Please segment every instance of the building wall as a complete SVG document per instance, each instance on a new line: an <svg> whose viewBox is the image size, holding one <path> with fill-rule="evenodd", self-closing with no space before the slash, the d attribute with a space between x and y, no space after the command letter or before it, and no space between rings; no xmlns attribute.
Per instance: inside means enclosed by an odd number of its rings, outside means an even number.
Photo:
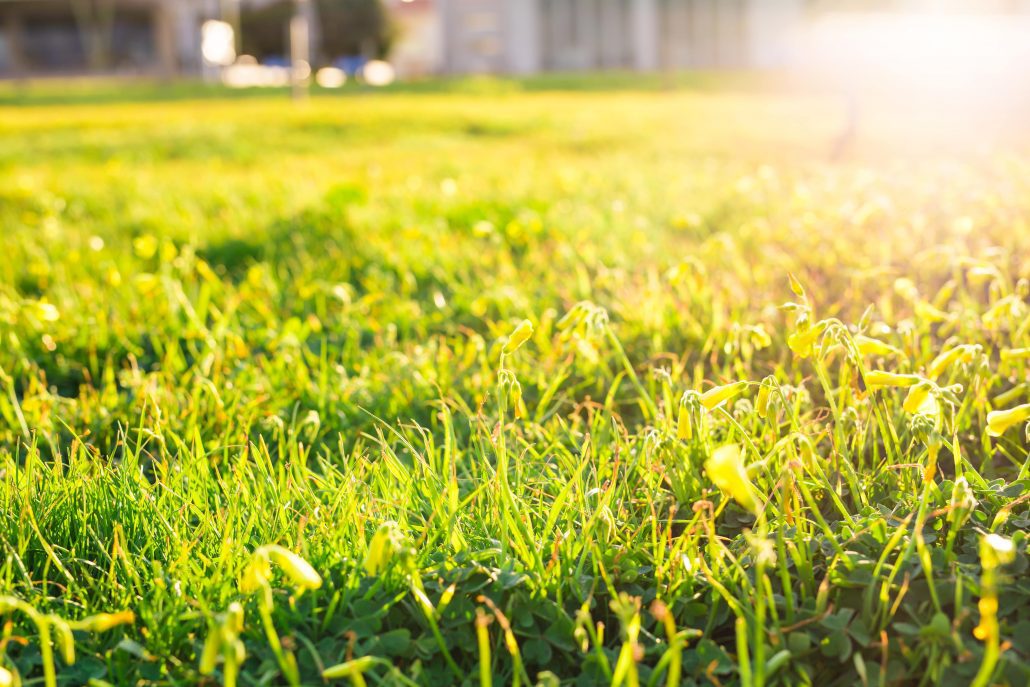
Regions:
<svg viewBox="0 0 1030 687"><path fill-rule="evenodd" d="M441 68L447 73L523 73L609 69L655 70L667 68L776 67L787 60L790 28L803 19L806 0L438 0L445 54Z"/></svg>
<svg viewBox="0 0 1030 687"><path fill-rule="evenodd" d="M785 59L784 38L790 25L800 18L806 0L412 0L386 0L400 23L402 35L394 55L401 75L411 77L435 73L498 73L527 74L546 71L774 66ZM200 74L203 68L200 52L200 26L205 19L221 17L225 0L119 0L125 7L146 8L151 26L149 43L136 52L150 56L139 61L146 69L161 73ZM0 3L0 74L24 66L25 29L19 15L24 7L59 6L61 0L11 0ZM59 41L69 50L75 47L73 38ZM270 0L236 0L242 3L259 4ZM67 26L75 24L69 10Z"/></svg>
<svg viewBox="0 0 1030 687"><path fill-rule="evenodd" d="M398 77L402 79L418 78L437 73L443 70L443 36L439 13L430 0L388 0L387 7L392 13L398 29L398 35L393 46L390 58L396 69Z"/></svg>
<svg viewBox="0 0 1030 687"><path fill-rule="evenodd" d="M536 2L524 1L526 2L509 2L505 4L503 19L504 25L504 51L506 63L506 71L517 74L528 74L540 71L543 67L541 58L543 39L540 29L543 19L540 12L540 5Z"/></svg>
<svg viewBox="0 0 1030 687"><path fill-rule="evenodd" d="M451 73L500 73L509 71L505 26L505 0L440 0L439 4L444 38L444 71Z"/></svg>
<svg viewBox="0 0 1030 687"><path fill-rule="evenodd" d="M806 20L821 13L869 8L868 0L699 0L387 0L396 10L404 32L395 55L401 74L408 77L434 73L526 73L604 69L723 68L775 68L799 61L797 34ZM150 23L149 31L127 25L139 69L162 73L201 74L200 26L205 19L221 17L226 0L117 0ZM49 50L47 55L73 62L72 52L86 52L73 35L57 36L75 24L70 12L50 30L28 27L26 17L40 8L64 6L63 0L0 0L0 77L44 69L27 58L45 41L56 40L60 50ZM1030 13L1030 0L944 0L948 9L1000 13ZM881 0L885 10L939 7L941 0ZM234 0L246 4L260 4L271 0ZM87 59L81 56L81 72L88 69Z"/></svg>

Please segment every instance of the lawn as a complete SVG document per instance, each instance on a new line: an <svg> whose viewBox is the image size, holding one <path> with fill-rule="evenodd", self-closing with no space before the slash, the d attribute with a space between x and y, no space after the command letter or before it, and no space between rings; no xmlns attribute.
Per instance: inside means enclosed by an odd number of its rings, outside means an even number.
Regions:
<svg viewBox="0 0 1030 687"><path fill-rule="evenodd" d="M275 95L238 99L219 94L130 103L52 93L5 98L0 122L0 685L46 685L745 685L1026 685L1030 679L1030 581L1026 551L1030 496L1030 160L1026 119L972 129L962 114L863 109L848 141L844 103L827 96L755 89L549 88L478 80L440 91L319 95L299 106Z"/></svg>

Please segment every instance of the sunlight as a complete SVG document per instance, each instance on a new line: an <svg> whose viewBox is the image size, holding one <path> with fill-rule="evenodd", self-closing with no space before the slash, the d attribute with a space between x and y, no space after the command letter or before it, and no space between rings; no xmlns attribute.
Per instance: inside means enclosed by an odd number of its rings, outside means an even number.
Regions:
<svg viewBox="0 0 1030 687"><path fill-rule="evenodd" d="M975 98L985 107L998 107L1000 101L1024 96L1028 87L1026 75L1030 72L1030 21L1021 17L984 14L912 13L900 14L858 14L830 13L811 24L802 42L808 62L821 77L840 82L847 88L890 92L911 97Z"/></svg>

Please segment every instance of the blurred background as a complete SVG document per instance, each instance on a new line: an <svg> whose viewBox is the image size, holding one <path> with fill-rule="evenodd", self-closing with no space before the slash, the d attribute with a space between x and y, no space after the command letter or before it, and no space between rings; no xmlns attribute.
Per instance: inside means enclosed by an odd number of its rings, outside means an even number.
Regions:
<svg viewBox="0 0 1030 687"><path fill-rule="evenodd" d="M651 0L0 0L0 78L13 79L85 75L119 75L219 79L234 65L280 68L301 65L289 75L308 78L307 68L332 67L354 76L371 60L386 60L397 78L408 80L455 74L526 74L604 70L645 71L700 69L786 71L816 79L828 73L835 79L890 74L900 78L937 78L946 82L1000 80L1012 88L1025 83L1030 75L1030 0Z"/></svg>
<svg viewBox="0 0 1030 687"><path fill-rule="evenodd" d="M837 109L837 151L849 147L857 129L875 125L901 142L918 137L938 145L984 146L1023 130L1030 113L1030 0L116 0L0 0L0 102L16 103L32 94L75 94L74 81L95 95L98 80L116 97L144 84L154 98L249 90L289 89L295 99L306 98L310 90L356 92L384 86L433 90L453 84L489 89L534 86L581 89L717 89L829 96Z"/></svg>

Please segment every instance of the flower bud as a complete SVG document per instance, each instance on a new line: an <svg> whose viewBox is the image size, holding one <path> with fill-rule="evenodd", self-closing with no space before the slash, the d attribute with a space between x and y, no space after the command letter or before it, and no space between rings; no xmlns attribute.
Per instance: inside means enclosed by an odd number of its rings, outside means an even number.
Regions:
<svg viewBox="0 0 1030 687"><path fill-rule="evenodd" d="M54 640L59 650L65 664L70 665L75 663L74 639L71 628L68 623L61 619L54 616L49 616L48 618L54 631Z"/></svg>
<svg viewBox="0 0 1030 687"><path fill-rule="evenodd" d="M881 356L887 356L896 355L901 353L900 349L878 339L867 337L862 335L854 336L854 340L860 354L864 356L872 355Z"/></svg>
<svg viewBox="0 0 1030 687"><path fill-rule="evenodd" d="M533 325L528 319L524 319L516 328L509 337L502 350L503 355L509 355L513 353L527 341L533 333Z"/></svg>
<svg viewBox="0 0 1030 687"><path fill-rule="evenodd" d="M706 409L711 410L717 407L742 392L747 386L749 382L741 381L720 386L714 387L701 395L701 403Z"/></svg>
<svg viewBox="0 0 1030 687"><path fill-rule="evenodd" d="M270 562L266 550L262 547L256 550L245 568L240 581L240 590L247 595L267 585L271 577L271 571Z"/></svg>
<svg viewBox="0 0 1030 687"><path fill-rule="evenodd" d="M135 619L134 612L126 610L116 613L102 613L87 617L76 624L76 629L83 630L89 632L104 632L120 625L133 623Z"/></svg>
<svg viewBox="0 0 1030 687"><path fill-rule="evenodd" d="M689 440L693 438L694 434L694 425L702 407L701 400L701 394L694 390L686 390L680 398L677 421L677 438L683 440Z"/></svg>
<svg viewBox="0 0 1030 687"><path fill-rule="evenodd" d="M767 418L771 391L771 385L766 382L768 381L763 381L759 390L756 402L756 413L763 419Z"/></svg>
<svg viewBox="0 0 1030 687"><path fill-rule="evenodd" d="M229 606L226 612L225 621L225 627L231 634L236 635L240 634L243 630L244 626L244 610L241 604L237 601L233 601Z"/></svg>
<svg viewBox="0 0 1030 687"><path fill-rule="evenodd" d="M323 678L328 679L338 679L351 677L361 675L372 667L375 663L374 657L368 656L353 659L344 663L332 666L324 670L322 674Z"/></svg>
<svg viewBox="0 0 1030 687"><path fill-rule="evenodd" d="M222 644L222 636L220 630L215 628L209 627L207 636L204 643L198 668L201 675L209 675L214 672L217 660L221 652Z"/></svg>
<svg viewBox="0 0 1030 687"><path fill-rule="evenodd" d="M937 356L931 363L927 370L927 376L934 380L950 367L957 363L970 363L974 358L982 349L979 345L963 344L944 351Z"/></svg>
<svg viewBox="0 0 1030 687"><path fill-rule="evenodd" d="M406 555L404 536L396 522L388 521L382 524L376 532L370 543L364 564L365 570L368 575L377 575L386 570L394 559Z"/></svg>
<svg viewBox="0 0 1030 687"><path fill-rule="evenodd" d="M1000 353L1001 362L1007 362L1017 360L1030 359L1030 347L1026 347L1022 348L1012 348L1002 349Z"/></svg>
<svg viewBox="0 0 1030 687"><path fill-rule="evenodd" d="M915 385L922 380L918 375L910 374L899 374L878 370L873 370L865 373L864 378L867 387L870 388L881 386L898 387L907 387Z"/></svg>

